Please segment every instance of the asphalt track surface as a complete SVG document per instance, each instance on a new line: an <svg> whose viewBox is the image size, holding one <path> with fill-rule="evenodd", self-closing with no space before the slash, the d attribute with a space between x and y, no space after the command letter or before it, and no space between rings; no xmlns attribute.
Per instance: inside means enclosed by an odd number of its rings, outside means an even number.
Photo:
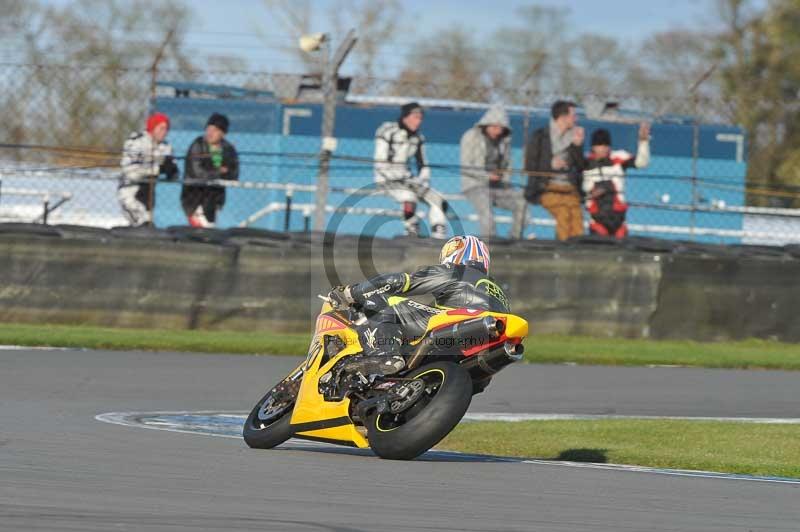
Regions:
<svg viewBox="0 0 800 532"><path fill-rule="evenodd" d="M488 460L437 453L415 462L391 462L343 450L290 447L271 451L250 450L239 440L117 426L95 421L95 415L113 411L247 411L269 385L292 367L296 358L84 351L0 350L0 530L5 531L191 531L222 530L331 531L630 531L653 530L690 531L797 531L800 527L800 485L673 476ZM501 374L485 394L476 397L471 411L659 415L799 417L797 373L653 368L608 368L552 366L517 366Z"/></svg>

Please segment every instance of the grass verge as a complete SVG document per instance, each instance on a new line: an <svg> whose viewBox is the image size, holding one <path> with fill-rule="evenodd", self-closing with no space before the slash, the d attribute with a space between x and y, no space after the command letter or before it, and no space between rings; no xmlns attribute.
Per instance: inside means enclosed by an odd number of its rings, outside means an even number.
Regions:
<svg viewBox="0 0 800 532"><path fill-rule="evenodd" d="M709 343L686 341L659 341L635 339L618 339L545 335L538 335L525 340L527 362L639 366L650 365L679 365L712 368L769 369L800 370L800 344L790 344L761 340ZM126 350L149 350L302 355L307 352L310 334L256 332L250 333L226 331L126 329L83 326L14 324L0 324L0 344L11 345L69 347Z"/></svg>
<svg viewBox="0 0 800 532"><path fill-rule="evenodd" d="M0 344L9 345L65 347L120 350L150 350L216 353L265 354L289 354L302 355L308 350L309 334L291 334L259 332L249 333L226 331L128 329L81 326L10 324L0 324Z"/></svg>
<svg viewBox="0 0 800 532"><path fill-rule="evenodd" d="M790 344L773 341L753 339L731 342L660 341L637 339L603 338L545 335L538 335L525 341L525 359L530 362L545 363L565 363L636 366L657 365L674 365L716 368L800 370L800 344Z"/></svg>
<svg viewBox="0 0 800 532"><path fill-rule="evenodd" d="M612 463L663 468L686 469L745 474L800 478L800 425L763 424L681 420L643 420L571 420L511 422L473 422L460 424L437 448L478 454L586 462Z"/></svg>

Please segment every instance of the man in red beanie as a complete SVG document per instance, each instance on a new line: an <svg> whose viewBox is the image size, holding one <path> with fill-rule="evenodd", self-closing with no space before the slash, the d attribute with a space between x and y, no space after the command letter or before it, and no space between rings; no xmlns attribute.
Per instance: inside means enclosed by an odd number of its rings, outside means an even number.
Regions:
<svg viewBox="0 0 800 532"><path fill-rule="evenodd" d="M154 113L147 118L145 132L133 132L124 143L121 165L122 173L118 190L118 197L123 213L133 227L153 223L151 210L155 204L155 196L154 183L158 176L163 174L168 179L173 180L178 178L178 169L173 159L171 145L165 140L169 129L169 118L164 113Z"/></svg>

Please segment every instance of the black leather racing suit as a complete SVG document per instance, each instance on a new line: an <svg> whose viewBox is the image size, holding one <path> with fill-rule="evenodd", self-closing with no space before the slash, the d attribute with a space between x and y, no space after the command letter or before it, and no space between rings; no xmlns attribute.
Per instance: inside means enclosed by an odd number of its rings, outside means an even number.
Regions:
<svg viewBox="0 0 800 532"><path fill-rule="evenodd" d="M412 273L395 273L382 275L362 283L348 286L350 297L363 308L369 323L360 328L361 342L366 354L383 355L400 354L401 347L418 338L424 333L431 317L447 309L464 308L502 312L506 313L510 311L506 295L494 279L490 278L479 262L466 265L445 264L429 266ZM433 295L436 307L424 305L405 296ZM391 296L403 296L396 299Z"/></svg>

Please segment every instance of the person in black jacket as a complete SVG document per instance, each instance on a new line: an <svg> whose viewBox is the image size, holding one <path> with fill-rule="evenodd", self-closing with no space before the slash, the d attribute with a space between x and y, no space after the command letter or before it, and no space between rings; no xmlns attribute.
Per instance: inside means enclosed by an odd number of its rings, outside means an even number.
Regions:
<svg viewBox="0 0 800 532"><path fill-rule="evenodd" d="M336 307L358 304L368 317L368 322L358 330L364 356L355 357L345 366L348 370L371 374L393 374L405 367L401 348L422 336L431 317L449 309L464 308L508 313L510 309L508 299L502 288L489 274L490 257L488 248L484 242L472 235L455 236L447 241L440 252L440 264L424 267L412 273L400 272L381 275L361 283L336 287L328 295ZM423 304L411 299L390 302L391 296L427 296L433 296L435 307Z"/></svg>
<svg viewBox="0 0 800 532"><path fill-rule="evenodd" d="M185 171L185 181L181 196L181 203L190 225L194 227L214 227L218 211L224 206L226 193L224 187L204 184L210 181L223 180L238 180L239 172L239 164L238 155L233 145L224 138L229 128L229 121L225 115L213 113L207 121L205 134L196 138L190 146L186 156Z"/></svg>
<svg viewBox="0 0 800 532"><path fill-rule="evenodd" d="M581 169L584 165L582 149L585 133L582 127L577 126L577 119L574 102L558 100L551 108L551 119L549 127L540 128L534 132L526 148L525 169L529 176L525 194L526 199L532 203L539 203L550 212L556 222L556 234L558 239L562 240L583 234L583 219L581 207Z"/></svg>

